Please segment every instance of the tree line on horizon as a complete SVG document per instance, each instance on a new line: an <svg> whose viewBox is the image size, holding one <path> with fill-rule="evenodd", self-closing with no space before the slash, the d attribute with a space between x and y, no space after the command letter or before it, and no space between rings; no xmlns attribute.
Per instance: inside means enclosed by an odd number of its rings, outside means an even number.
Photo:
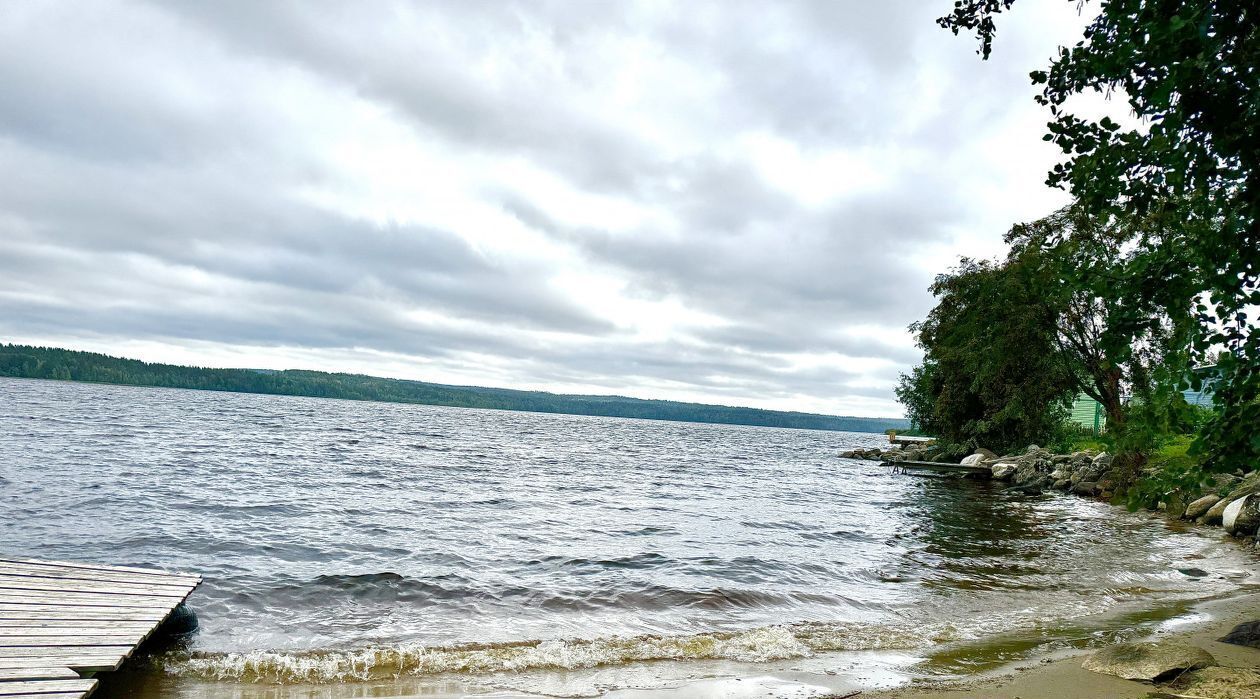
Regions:
<svg viewBox="0 0 1260 699"><path fill-rule="evenodd" d="M837 416L613 396L588 396L484 387L458 386L353 374L300 370L214 369L155 363L66 349L0 344L0 376L203 390L314 397L567 414L840 431L878 432L909 427L907 419Z"/></svg>
<svg viewBox="0 0 1260 699"><path fill-rule="evenodd" d="M1010 228L1004 260L961 260L931 285L938 305L911 329L924 353L924 361L901 379L897 394L916 426L939 436L959 451L980 446L1006 451L1063 438L1067 408L1078 392L1096 399L1108 415L1106 439L1128 483L1130 504L1150 505L1211 487L1213 475L1260 466L1260 338L1254 317L1260 310L1260 14L1251 0L1103 1L1078 44L1060 49L1048 69L1029 74L1051 116L1043 139L1060 147L1065 157L1047 176L1047 185L1069 191L1073 203L1042 219ZM1013 8L1016 0L961 0L937 23L954 32L975 32L985 61L993 54L997 15ZM1072 97L1093 90L1126 99L1136 124L1078 116L1070 109ZM1214 408L1208 412L1187 405L1181 392L1199 389L1210 365ZM1149 457L1177 438L1189 443L1185 458L1153 464Z"/></svg>

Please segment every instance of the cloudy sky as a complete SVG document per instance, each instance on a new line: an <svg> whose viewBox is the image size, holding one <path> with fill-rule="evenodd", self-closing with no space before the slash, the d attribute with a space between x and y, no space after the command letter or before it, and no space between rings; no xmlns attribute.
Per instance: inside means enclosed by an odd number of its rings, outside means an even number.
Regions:
<svg viewBox="0 0 1260 699"><path fill-rule="evenodd" d="M1047 116L1033 103L1027 73L1080 33L1074 2L1024 1L1002 22L995 61L980 62L972 40L939 30L933 21L952 1L888 0L618 2L570 1L91 3L28 1L0 5L0 341L50 344L163 361L206 365L341 370L454 383L668 398L843 414L900 415L891 386L919 357L905 327L931 307L926 285L959 254L995 255L1008 225L1050 212L1064 197L1041 184L1057 153L1039 140Z"/></svg>

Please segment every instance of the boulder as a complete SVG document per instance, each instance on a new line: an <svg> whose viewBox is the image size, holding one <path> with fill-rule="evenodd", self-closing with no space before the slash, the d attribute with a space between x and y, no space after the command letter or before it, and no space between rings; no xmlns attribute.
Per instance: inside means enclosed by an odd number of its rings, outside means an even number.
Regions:
<svg viewBox="0 0 1260 699"><path fill-rule="evenodd" d="M992 474L994 479L1003 480L1009 479L1015 472L1017 468L1016 464L1008 462L1002 462L995 464L992 468Z"/></svg>
<svg viewBox="0 0 1260 699"><path fill-rule="evenodd" d="M981 454L977 453L965 457L959 462L963 465L970 466L978 465L985 457Z"/></svg>
<svg viewBox="0 0 1260 699"><path fill-rule="evenodd" d="M1084 669L1103 674L1112 675L1131 680L1154 681L1171 678L1184 672L1216 665L1215 658L1205 650L1181 642L1166 641L1162 642L1128 643L1113 645L1096 652L1083 662Z"/></svg>
<svg viewBox="0 0 1260 699"><path fill-rule="evenodd" d="M1219 525L1222 523L1223 514L1225 509L1233 500L1231 497L1223 497L1217 503L1210 507L1203 516L1204 522L1208 524Z"/></svg>
<svg viewBox="0 0 1260 699"><path fill-rule="evenodd" d="M1056 490L1067 490L1071 485L1069 480L1065 479L1058 479L1052 483L1051 487Z"/></svg>
<svg viewBox="0 0 1260 699"><path fill-rule="evenodd" d="M982 455L984 461L989 461L1000 459L1000 456L994 452L984 447L977 448L975 453Z"/></svg>
<svg viewBox="0 0 1260 699"><path fill-rule="evenodd" d="M1257 620L1240 624L1235 627L1225 636L1218 640L1221 642L1260 649L1260 620Z"/></svg>
<svg viewBox="0 0 1260 699"><path fill-rule="evenodd" d="M1072 485L1070 492L1080 495L1091 496L1096 494L1099 490L1097 481L1082 481Z"/></svg>
<svg viewBox="0 0 1260 699"><path fill-rule="evenodd" d="M1260 526L1260 496L1254 495L1246 495L1230 503L1224 510L1222 514L1222 525L1229 533L1241 536L1254 534Z"/></svg>
<svg viewBox="0 0 1260 699"><path fill-rule="evenodd" d="M1109 463L1097 463L1091 459L1078 465L1072 474L1071 479L1074 484L1084 481L1096 481L1100 480L1109 467Z"/></svg>
<svg viewBox="0 0 1260 699"><path fill-rule="evenodd" d="M1205 514L1214 505L1221 499L1216 495L1207 495L1193 501L1187 505L1184 515L1186 519L1193 520Z"/></svg>

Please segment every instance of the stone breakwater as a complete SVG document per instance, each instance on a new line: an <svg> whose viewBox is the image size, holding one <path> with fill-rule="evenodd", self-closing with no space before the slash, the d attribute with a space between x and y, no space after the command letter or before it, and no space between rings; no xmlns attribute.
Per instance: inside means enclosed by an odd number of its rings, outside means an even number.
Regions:
<svg viewBox="0 0 1260 699"><path fill-rule="evenodd" d="M1021 454L1001 456L987 449L980 449L960 461L965 465L990 467L994 479L1011 483L1010 489L1032 494L1050 490L1110 500L1114 497L1122 475L1114 468L1111 454L1082 451L1069 454L1057 454L1033 444ZM1191 499L1175 494L1160 506L1170 518L1183 519L1201 524L1224 527L1230 534L1252 541L1260 548L1257 534L1260 529L1260 472L1253 469L1250 473L1218 474L1202 495ZM906 461L953 462L931 446L914 448L858 449L840 453L843 458L878 460L888 463Z"/></svg>

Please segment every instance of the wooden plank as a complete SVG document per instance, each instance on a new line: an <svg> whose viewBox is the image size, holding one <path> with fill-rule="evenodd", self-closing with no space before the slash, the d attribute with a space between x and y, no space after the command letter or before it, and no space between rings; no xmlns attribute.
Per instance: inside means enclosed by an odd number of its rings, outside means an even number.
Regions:
<svg viewBox="0 0 1260 699"><path fill-rule="evenodd" d="M191 585L168 586L164 585L143 585L128 583L105 582L101 583L76 580L56 580L0 574L0 589L49 591L64 592L87 592L112 595L131 595L186 598L193 588Z"/></svg>
<svg viewBox="0 0 1260 699"><path fill-rule="evenodd" d="M9 622L54 621L84 621L93 622L100 621L140 623L145 622L160 622L170 615L165 610L151 609L117 609L86 607L55 607L49 609L47 605L0 605L0 621Z"/></svg>
<svg viewBox="0 0 1260 699"><path fill-rule="evenodd" d="M45 667L43 668L20 668L0 669L0 682L27 680L60 679L78 679L80 675L67 667Z"/></svg>
<svg viewBox="0 0 1260 699"><path fill-rule="evenodd" d="M18 635L42 633L58 634L65 633L67 629L97 629L110 632L120 631L145 632L157 628L158 621L102 620L22 620L0 619L0 635Z"/></svg>
<svg viewBox="0 0 1260 699"><path fill-rule="evenodd" d="M83 657L109 657L114 656L127 657L131 654L133 647L129 644L107 644L105 645L83 646L71 648L41 648L7 647L0 650L0 658L7 659L13 659L27 657L40 657L47 658L60 657L64 658ZM66 662L67 666L74 667Z"/></svg>
<svg viewBox="0 0 1260 699"><path fill-rule="evenodd" d="M174 578L170 576L75 569L43 568L20 564L0 563L0 574L14 575L63 580L86 580L106 582L116 582L184 586L194 584L198 579Z"/></svg>
<svg viewBox="0 0 1260 699"><path fill-rule="evenodd" d="M48 604L72 606L86 606L112 608L138 608L173 609L181 600L172 598L131 595L122 600L117 596L104 595L91 593L11 590L0 589L0 603L13 604Z"/></svg>
<svg viewBox="0 0 1260 699"><path fill-rule="evenodd" d="M89 693L77 692L58 692L54 693L21 694L6 696L5 699L83 699L89 695Z"/></svg>
<svg viewBox="0 0 1260 699"><path fill-rule="evenodd" d="M0 643L6 638L28 636L64 636L73 634L90 636L99 635L125 635L137 638L141 638L157 627L156 622L148 624L141 624L128 626L94 625L87 621L76 621L74 626L52 628L35 626L15 627L0 626Z"/></svg>
<svg viewBox="0 0 1260 699"><path fill-rule="evenodd" d="M93 656L86 656L73 658L36 656L28 657L0 657L0 669L39 668L53 666L64 667L81 672L96 672L111 671L117 669L125 658L117 655Z"/></svg>
<svg viewBox="0 0 1260 699"><path fill-rule="evenodd" d="M61 647L94 646L118 644L137 645L145 639L141 634L123 634L81 635L76 633L71 635L50 636L46 635L18 636L0 636L0 654L5 653L5 648L16 647Z"/></svg>
<svg viewBox="0 0 1260 699"><path fill-rule="evenodd" d="M137 573L183 579L193 582L200 582L201 575L173 572L157 569L114 566L74 562L46 561L5 557L0 557L0 563L17 564L22 564L38 568L66 569Z"/></svg>
<svg viewBox="0 0 1260 699"><path fill-rule="evenodd" d="M918 461L884 461L881 465L891 467L895 469L914 470L931 470L947 472L986 474L991 475L992 471L990 466L971 465Z"/></svg>
<svg viewBox="0 0 1260 699"><path fill-rule="evenodd" d="M6 697L20 695L60 693L76 693L87 694L95 688L97 681L92 679L53 679L55 680L0 682L0 697Z"/></svg>

